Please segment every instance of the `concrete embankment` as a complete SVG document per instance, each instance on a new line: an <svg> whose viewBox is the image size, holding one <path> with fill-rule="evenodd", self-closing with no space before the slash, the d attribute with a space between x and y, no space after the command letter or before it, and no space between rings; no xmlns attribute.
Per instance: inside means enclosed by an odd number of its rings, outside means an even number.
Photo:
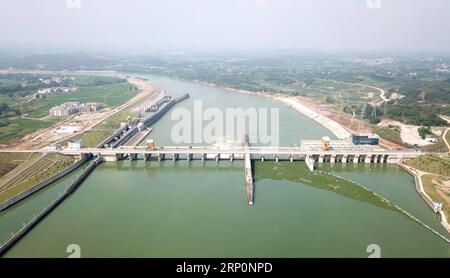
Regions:
<svg viewBox="0 0 450 278"><path fill-rule="evenodd" d="M338 139L346 139L352 136L350 133L338 123L329 118L322 115L316 112L295 100L287 97L275 97L274 99L278 100L286 104L291 107L300 112L309 118L315 121L331 131Z"/></svg>
<svg viewBox="0 0 450 278"><path fill-rule="evenodd" d="M25 191L6 201L0 204L0 212L10 207L26 198L31 195L47 186L52 183L60 179L66 175L70 173L79 167L86 162L87 162L91 155L85 155L79 160L75 163L53 176L41 182Z"/></svg>
<svg viewBox="0 0 450 278"><path fill-rule="evenodd" d="M69 185L62 195L61 195L55 200L47 207L26 224L16 233L7 241L0 247L0 256L4 255L4 254L28 232L36 225L42 220L53 210L60 204L72 193L77 189L79 185L80 185L102 160L98 158L91 162L87 168Z"/></svg>
<svg viewBox="0 0 450 278"><path fill-rule="evenodd" d="M111 147L115 148L132 144L137 144L145 138L151 130L150 131L140 130L138 125L131 125L127 124L124 128L119 129L114 135L104 141L100 146L103 146L108 143ZM149 127L151 125L155 123L167 113L173 106L189 97L190 96L186 94L171 100L164 105L160 107L160 109L142 120L145 127Z"/></svg>
<svg viewBox="0 0 450 278"><path fill-rule="evenodd" d="M397 205L392 203L387 199L378 194L366 187L361 184L357 183L356 184L364 189L369 192L370 192L387 203L391 203L394 206L401 212L412 220L419 224L433 233L437 236L445 241L450 244L450 239L441 234L433 228L426 224L422 221L411 214ZM349 179L336 175L335 176L345 180L352 183L356 183L355 182Z"/></svg>
<svg viewBox="0 0 450 278"><path fill-rule="evenodd" d="M285 103L285 104L315 121L329 130L339 139L343 140L349 138L352 134L341 125L335 121L325 116L318 113L304 105L300 103L296 100L290 97L276 96L266 93L256 92L236 89L229 87L219 86L215 84L211 83L199 82L205 85L210 86L237 93L244 94L260 96Z"/></svg>
<svg viewBox="0 0 450 278"><path fill-rule="evenodd" d="M398 163L398 164L401 168L407 172L413 177L415 181L415 185L417 193L420 195L433 211L434 211L434 203L430 197L426 194L421 185L423 185L421 183L420 176L407 166L401 163Z"/></svg>
<svg viewBox="0 0 450 278"><path fill-rule="evenodd" d="M432 199L428 196L424 190L421 178L422 177L411 168L401 163L398 163L398 165L412 176L414 177L416 188L416 190L418 193L422 198L435 213L434 203ZM448 232L450 233L450 225L443 211L439 211L438 213L440 214L441 218L441 223L447 231Z"/></svg>
<svg viewBox="0 0 450 278"><path fill-rule="evenodd" d="M188 98L189 98L189 94L185 94L177 98L171 100L164 106L158 111L143 120L144 125L148 127L156 122L168 111L175 105L180 102Z"/></svg>

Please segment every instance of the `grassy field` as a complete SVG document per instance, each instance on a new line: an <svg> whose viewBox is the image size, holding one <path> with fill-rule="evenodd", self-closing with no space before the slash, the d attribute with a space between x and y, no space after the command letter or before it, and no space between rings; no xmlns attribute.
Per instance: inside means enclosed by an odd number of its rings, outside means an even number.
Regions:
<svg viewBox="0 0 450 278"><path fill-rule="evenodd" d="M86 147L94 147L96 146L109 136L113 134L120 126L120 123L127 122L129 118L133 118L137 115L136 113L124 110L110 117L104 121L100 123L91 129L81 134L74 137L73 139L81 139ZM62 142L62 146L67 144L67 140Z"/></svg>
<svg viewBox="0 0 450 278"><path fill-rule="evenodd" d="M48 116L49 109L54 106L59 105L65 102L74 101L83 103L92 102L99 102L104 103L106 107L114 108L124 103L133 97L139 92L136 87L123 80L116 78L110 78L91 76L77 76L75 81L71 81L70 86L78 86L80 90L74 93L58 93L46 95L46 97L41 99L35 99L31 101L26 101L21 96L13 100L11 98L8 102L17 109L20 107L21 116L4 118L0 119L0 144L7 144L15 141L34 131L51 126L64 118L53 117L40 120L38 119ZM28 118L21 118L24 114Z"/></svg>
<svg viewBox="0 0 450 278"><path fill-rule="evenodd" d="M44 99L40 99L33 101L29 104L31 111L28 116L34 118L41 118L47 116L49 113L50 108L61 104L65 102L79 102L83 103L94 102L101 102L107 107L115 107L126 102L138 93L134 88L134 86L128 83L115 83L113 84L108 84L104 85L83 87L76 93L59 93L50 95Z"/></svg>
<svg viewBox="0 0 450 278"><path fill-rule="evenodd" d="M255 161L255 172L256 180L265 179L286 180L303 183L303 184L325 190L331 191L348 198L371 204L375 206L391 210L397 212L404 214L392 204L386 201L372 192L353 182L333 175L317 171L310 172L305 163L291 163L287 162L273 163Z"/></svg>
<svg viewBox="0 0 450 278"><path fill-rule="evenodd" d="M31 165L25 169L18 175L11 180L3 184L0 189L0 203L10 198L15 196L20 193L45 180L63 170L75 162L75 159L71 156L65 156L58 154L49 154L44 156Z"/></svg>
<svg viewBox="0 0 450 278"><path fill-rule="evenodd" d="M448 152L448 149L446 145L442 136L438 138L438 143L433 144L421 147L422 150L428 152Z"/></svg>
<svg viewBox="0 0 450 278"><path fill-rule="evenodd" d="M377 134L381 137L385 139L400 145L407 146L409 146L403 142L401 138L400 132L396 130L387 127L373 126L372 127L373 132Z"/></svg>
<svg viewBox="0 0 450 278"><path fill-rule="evenodd" d="M442 187L437 184L436 183L437 182L447 181L450 179L441 177L434 175L425 175L423 176L422 177L422 181L424 188L425 191L430 198L434 201L442 202L443 206L443 210L445 214L447 219L450 219L450 196L449 191L446 192L442 191ZM434 183L433 184L433 180L436 182Z"/></svg>
<svg viewBox="0 0 450 278"><path fill-rule="evenodd" d="M18 117L10 118L1 120L7 122L7 125L0 127L0 144L7 144L12 142L15 140L22 138L26 135L36 130L48 127L56 123L58 120L51 120L45 121L25 119Z"/></svg>
<svg viewBox="0 0 450 278"><path fill-rule="evenodd" d="M405 164L414 168L418 169L422 171L431 173L439 175L450 176L450 158L446 157L447 158L439 157L436 155L424 155L419 157L405 161Z"/></svg>

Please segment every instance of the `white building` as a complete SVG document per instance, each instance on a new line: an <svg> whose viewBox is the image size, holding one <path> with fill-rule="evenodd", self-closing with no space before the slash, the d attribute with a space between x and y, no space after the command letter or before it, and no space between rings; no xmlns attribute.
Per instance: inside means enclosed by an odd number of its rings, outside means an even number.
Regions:
<svg viewBox="0 0 450 278"><path fill-rule="evenodd" d="M71 150L81 150L79 149L83 148L83 144L82 140L69 140L67 148Z"/></svg>
<svg viewBox="0 0 450 278"><path fill-rule="evenodd" d="M443 207L442 203L438 202L434 202L434 208L433 208L436 213L442 211L442 207Z"/></svg>
<svg viewBox="0 0 450 278"><path fill-rule="evenodd" d="M68 116L81 112L95 112L99 111L103 108L103 104L101 103L90 103L82 104L78 102L67 102L58 106L52 107L49 112L50 116Z"/></svg>

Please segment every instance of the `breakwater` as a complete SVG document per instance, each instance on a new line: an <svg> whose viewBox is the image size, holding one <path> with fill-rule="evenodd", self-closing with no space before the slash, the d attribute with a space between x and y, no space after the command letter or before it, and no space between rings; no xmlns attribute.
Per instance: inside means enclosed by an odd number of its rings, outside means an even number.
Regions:
<svg viewBox="0 0 450 278"><path fill-rule="evenodd" d="M434 209L434 203L431 199L422 189L420 185L421 185L420 177L408 167L406 166L402 163L398 163L399 166L413 177L415 182L415 187L417 192L428 205L434 212L436 212Z"/></svg>
<svg viewBox="0 0 450 278"><path fill-rule="evenodd" d="M389 200L373 191L359 183L356 183L356 184L369 192L370 192L376 196L384 201L384 202L392 204L393 206L406 216L417 223L430 231L437 236L442 239L449 244L450 244L450 239L441 234L435 229L429 225L428 225L421 220L414 216L410 213L397 205L389 201ZM349 179L336 175L333 176L343 179L351 183L355 183L355 182ZM333 174L328 173L320 172L328 175L332 175ZM408 171L408 173L412 173L410 172Z"/></svg>
<svg viewBox="0 0 450 278"><path fill-rule="evenodd" d="M53 210L66 198L77 189L79 185L80 185L102 160L99 158L97 158L93 161L92 161L86 169L67 187L63 194L62 194L43 210L30 221L26 224L16 233L2 245L0 247L0 257L4 254L17 242L36 225L43 219Z"/></svg>
<svg viewBox="0 0 450 278"><path fill-rule="evenodd" d="M399 166L407 172L414 178L416 191L433 211L433 212L438 213L441 217L441 223L448 232L450 233L450 225L443 211L436 211L435 207L434 202L428 195L424 190L423 185L421 178L421 176L408 166L402 163L398 163Z"/></svg>

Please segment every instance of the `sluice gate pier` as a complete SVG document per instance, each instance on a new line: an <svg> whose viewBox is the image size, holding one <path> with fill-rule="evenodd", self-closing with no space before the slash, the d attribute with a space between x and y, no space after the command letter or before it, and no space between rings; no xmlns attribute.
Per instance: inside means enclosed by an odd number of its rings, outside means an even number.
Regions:
<svg viewBox="0 0 450 278"><path fill-rule="evenodd" d="M245 144L242 146L222 147L182 146L168 146L157 148L153 150L148 150L144 146L130 147L123 146L118 148L89 148L77 150L61 150L60 153L70 155L80 155L91 154L101 158L102 160L112 162L126 159L131 160L157 161L170 160L175 161L183 159L187 161L198 160L204 161L211 160L218 162L224 160L234 161L235 160L244 160L244 167L247 199L251 206L254 202L254 186L252 166L252 160L271 161L289 161L292 163L296 161L304 161L310 171L314 171L318 164L329 163L353 163L351 164L364 163L368 164L375 163L391 163L395 164L400 163L405 159L413 158L424 154L413 151L395 151L367 148L362 148L343 151L344 150L329 150L327 151L315 150L299 147L265 147L249 146Z"/></svg>
<svg viewBox="0 0 450 278"><path fill-rule="evenodd" d="M299 147L253 147L235 146L231 147L175 146L168 146L157 148L153 150L147 150L144 146L130 147L123 146L118 148L84 148L77 150L64 149L56 152L67 155L79 155L90 154L101 157L106 161L115 161L125 159L143 159L146 161L172 159L178 160L184 157L188 160L198 159L204 161L212 158L217 161L224 160L245 159L245 154L250 154L253 159L258 159L262 161L269 160L279 161L280 160L286 160L291 162L298 161L304 161L308 157L311 163L398 163L400 160L414 158L427 153L404 150L400 151L380 150L375 151L371 150L333 151L313 151ZM40 152L35 150L30 152Z"/></svg>

